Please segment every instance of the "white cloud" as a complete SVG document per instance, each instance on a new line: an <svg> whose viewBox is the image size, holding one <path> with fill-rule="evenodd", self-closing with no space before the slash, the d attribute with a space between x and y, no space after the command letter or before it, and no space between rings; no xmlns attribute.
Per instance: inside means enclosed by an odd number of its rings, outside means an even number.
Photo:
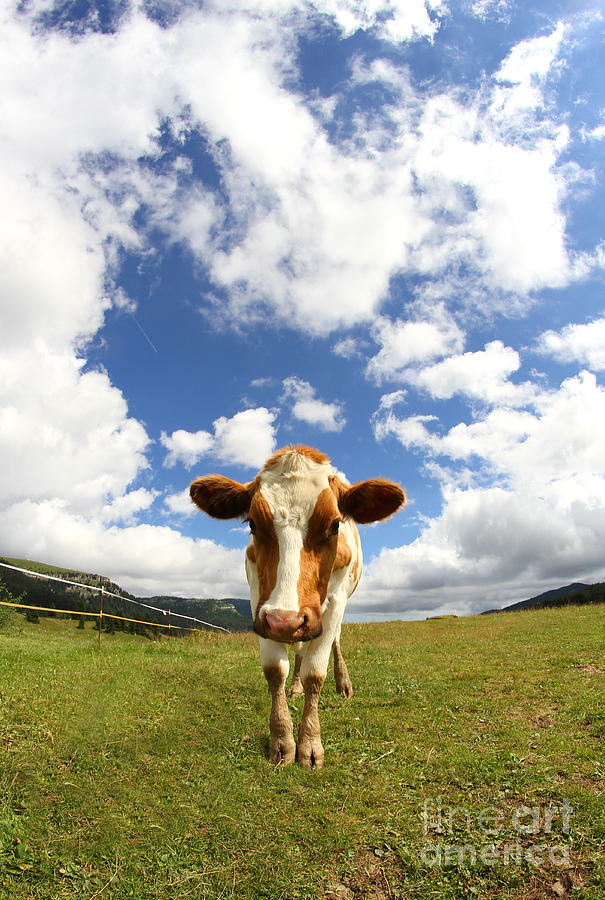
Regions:
<svg viewBox="0 0 605 900"><path fill-rule="evenodd" d="M399 43L425 37L431 39L438 30L440 22L429 16L429 10L434 13L445 12L445 3L421 0L366 0L362 3L351 0L315 0L313 5L316 9L333 17L345 35L351 35L360 29L373 29L381 38L395 43Z"/></svg>
<svg viewBox="0 0 605 900"><path fill-rule="evenodd" d="M332 349L334 354L350 360L361 355L361 352L359 348L359 341L352 337L348 337L339 340L335 343Z"/></svg>
<svg viewBox="0 0 605 900"><path fill-rule="evenodd" d="M401 403L405 403L408 393L406 390L398 390L384 395L380 398L379 407L379 412L390 409L396 405Z"/></svg>
<svg viewBox="0 0 605 900"><path fill-rule="evenodd" d="M501 488L445 490L443 512L427 524L420 537L407 546L382 551L369 565L366 576L352 602L352 610L408 610L448 607L462 613L473 612L525 598L542 590L544 585L575 580L599 580L604 570L602 548L605 537L605 481L602 476L593 480L591 497L579 490L575 479L560 486L562 491L540 489L529 494L518 494Z"/></svg>
<svg viewBox="0 0 605 900"><path fill-rule="evenodd" d="M164 500L164 505L170 514L187 517L193 516L198 511L196 506L192 503L189 488L188 487L182 491L167 495Z"/></svg>
<svg viewBox="0 0 605 900"><path fill-rule="evenodd" d="M521 406L529 402L535 394L535 388L528 383L518 385L511 382L508 377L520 368L520 360L517 351L504 345L501 341L493 341L486 345L485 350L451 356L432 366L428 366L409 373L409 381L419 388L426 390L433 397L439 399L448 399L457 394L470 398L474 398L493 405L499 404L517 406Z"/></svg>
<svg viewBox="0 0 605 900"><path fill-rule="evenodd" d="M575 361L588 366L595 371L605 370L605 316L585 324L570 323L559 332L551 330L545 332L539 337L536 348L537 352L554 358L558 361L564 363Z"/></svg>
<svg viewBox="0 0 605 900"><path fill-rule="evenodd" d="M419 591L423 591L423 604L442 606L446 585L449 603L460 611L472 611L529 596L534 587L541 590L547 580L599 579L604 569L602 549L605 539L605 460L601 449L605 444L605 390L589 372L564 381L557 390L536 389L531 410L495 408L471 424L458 423L443 434L437 429L437 417L417 415L399 420L390 408L377 413L375 425L377 439L393 436L409 449L421 451L430 459L448 457L456 465L473 459L474 471L432 468L442 477L443 507L440 515L426 521L419 537L410 545L383 551L373 563L354 608L417 608Z"/></svg>
<svg viewBox="0 0 605 900"><path fill-rule="evenodd" d="M179 462L190 468L213 449L214 439L210 433L202 430L193 433L179 428L170 435L163 432L160 437L160 443L169 451L164 461L164 465L169 468L173 467Z"/></svg>
<svg viewBox="0 0 605 900"><path fill-rule="evenodd" d="M531 91L533 85L544 81L551 72L553 64L559 53L566 31L565 25L560 21L554 30L545 35L525 40L515 45L501 65L496 74L498 80L522 87L527 91ZM539 95L531 93L531 101L526 105L535 105L541 102Z"/></svg>
<svg viewBox="0 0 605 900"><path fill-rule="evenodd" d="M115 498L112 502L104 506L101 513L102 522L113 523L135 524L139 513L150 508L158 494L156 490L150 490L142 488L128 492Z"/></svg>
<svg viewBox="0 0 605 900"><path fill-rule="evenodd" d="M471 10L474 15L482 19L495 18L502 21L507 21L510 17L513 7L513 0L474 0L471 4Z"/></svg>
<svg viewBox="0 0 605 900"><path fill-rule="evenodd" d="M72 513L58 500L40 502L25 500L3 511L3 553L18 556L25 546L34 558L87 571L103 572L127 590L139 594L172 593L183 596L212 597L248 597L244 568L244 549L229 549L210 540L188 538L170 527L144 524L129 526L106 526L101 521Z"/></svg>
<svg viewBox="0 0 605 900"><path fill-rule="evenodd" d="M385 317L379 317L373 328L373 339L381 345L379 352L370 360L367 367L368 376L379 383L388 379L398 378L410 364L432 360L460 350L464 345L464 335L452 319L442 310L437 307L432 313L432 320L392 321Z"/></svg>
<svg viewBox="0 0 605 900"><path fill-rule="evenodd" d="M105 260L94 231L82 219L77 199L72 196L58 197L31 179L19 178L11 167L0 168L4 215L0 219L0 263L2 271L2 328L0 332L0 347L4 350L31 347L32 342L38 340L63 349L92 334L100 327L109 301L102 293Z"/></svg>
<svg viewBox="0 0 605 900"><path fill-rule="evenodd" d="M480 459L493 476L503 476L508 484L519 490L526 490L539 485L573 477L577 474L589 475L605 473L605 462L601 449L605 434L605 390L597 384L594 375L585 372L576 377L565 380L556 391L536 388L532 402L533 410L498 408L486 412L482 418L469 424L457 423L445 434L427 429L425 422L438 421L436 416L414 416L399 420L390 409L383 413L379 410L375 417L375 433L380 440L390 434L395 436L407 447L422 448L434 456L447 456L454 460L464 460L474 456Z"/></svg>
<svg viewBox="0 0 605 900"><path fill-rule="evenodd" d="M250 386L254 388L258 388L262 389L272 387L275 383L275 379L271 376L264 377L259 377L254 379L250 382Z"/></svg>
<svg viewBox="0 0 605 900"><path fill-rule="evenodd" d="M326 0L311 7L297 3L231 3L186 10L170 27L162 28L133 8L113 34L86 33L73 40L67 32L28 33L28 14L4 12L1 61L12 90L0 100L12 160L6 178L17 182L45 204L72 205L76 220L80 203L99 236L91 241L103 265L103 237L107 252L120 243L144 244L145 235L135 229L135 211L145 203L150 227L161 227L172 240L185 240L227 297L222 313L235 321L258 317L268 305L279 321L317 335L373 319L389 291L391 277L400 272L440 277L460 265L484 280L491 295L501 290L525 294L543 286L561 286L573 276L566 253L561 205L566 176L556 168L563 133L540 107L518 131L517 106L510 99L527 81L536 95L533 110L541 106L540 92L564 38L564 28L513 49L494 80L464 102L447 92L420 95L402 69L379 60L367 68L358 62L351 91L373 84L386 85L394 94L392 104L355 118L352 138L339 145L328 139L326 126L285 83L292 75L299 31L311 27L317 13L332 15L345 31L370 28L394 42L433 35L446 6L431 4L432 18L423 2L374 2L361 5L342 0ZM178 181L188 161L176 158L172 171L160 176L138 162L154 152L159 120L171 119L175 140L191 127L202 127L221 173L229 204L198 185L181 190ZM105 153L113 154L111 167L100 161ZM52 217L62 222L65 214L56 208ZM294 8L306 14L287 17ZM17 196L11 205L23 208Z"/></svg>
<svg viewBox="0 0 605 900"><path fill-rule="evenodd" d="M316 390L306 381L295 376L291 376L283 380L283 399L292 401L292 414L295 418L308 424L313 425L324 431L339 432L345 427L346 420L343 414L343 409L341 403L328 403L316 397Z"/></svg>
<svg viewBox="0 0 605 900"><path fill-rule="evenodd" d="M605 139L605 125L600 125L590 130L583 130L582 135L583 139L588 141L595 140L601 140Z"/></svg>
<svg viewBox="0 0 605 900"><path fill-rule="evenodd" d="M106 373L98 371L82 372L82 361L64 354L52 353L38 338L31 349L4 351L0 359L0 465L3 475L0 491L0 503L8 504L24 497L36 500L59 498L78 513L101 514L107 503L118 499L148 463L145 454L149 439L142 425L128 415L127 406L121 392L111 385Z"/></svg>
<svg viewBox="0 0 605 900"><path fill-rule="evenodd" d="M221 417L214 422L215 434L215 454L221 461L254 468L260 468L275 449L275 423L276 413L263 407L241 411L230 418Z"/></svg>
<svg viewBox="0 0 605 900"><path fill-rule="evenodd" d="M494 405L524 406L535 396L535 386L528 382L517 384L510 381L510 376L520 368L519 354L513 348L507 347L500 341L493 341L487 344L484 350L451 355L432 365L417 365L422 361L435 356L446 355L449 349L453 350L462 343L462 336L455 327L448 336L431 324L419 323L392 324L381 325L380 339L383 345L381 351L369 361L367 372L379 381L387 377L412 386L436 399L450 399L456 395ZM379 408L386 409L386 400L397 394L382 397Z"/></svg>
<svg viewBox="0 0 605 900"><path fill-rule="evenodd" d="M263 407L238 412L232 418L220 417L213 422L214 435L202 430L194 433L180 429L169 435L163 432L160 439L161 444L169 451L164 462L165 467L173 467L178 461L190 468L205 456L210 456L222 463L240 465L247 467L259 468L273 452L275 448L275 423L276 413Z"/></svg>

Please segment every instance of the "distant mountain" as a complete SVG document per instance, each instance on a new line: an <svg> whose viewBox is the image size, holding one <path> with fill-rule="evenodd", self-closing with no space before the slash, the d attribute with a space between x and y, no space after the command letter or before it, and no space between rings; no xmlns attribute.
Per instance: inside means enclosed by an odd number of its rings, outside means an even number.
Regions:
<svg viewBox="0 0 605 900"><path fill-rule="evenodd" d="M145 598L141 601L181 615L190 616L233 630L241 631L252 629L252 621L249 600L228 598L224 599L217 599L183 598L171 596L155 596L150 598Z"/></svg>
<svg viewBox="0 0 605 900"><path fill-rule="evenodd" d="M531 608L540 608L567 605L581 605L605 602L605 583L599 583L591 585L580 583L573 583L566 586L547 591L534 597L514 603L503 608L487 610L484 614L498 612L513 611Z"/></svg>
<svg viewBox="0 0 605 900"><path fill-rule="evenodd" d="M231 630L250 630L252 626L249 601L244 599L184 598L168 596L138 598L122 589L105 576L52 566L35 561L0 557L0 562L96 588L103 586L106 592L119 595L113 598L104 593L103 612L153 623L166 624L166 615L140 606L128 601L136 601L171 612L193 617L213 625L218 625ZM88 613L98 613L100 608L100 592L59 581L40 578L0 566L0 579L15 598L24 595L23 603L47 608L51 611L40 615L51 615L69 610ZM107 618L107 628L141 631L145 629L145 625L137 626L135 622L130 625ZM195 623L183 621L183 626L190 626ZM180 620L175 616L174 626L178 626Z"/></svg>

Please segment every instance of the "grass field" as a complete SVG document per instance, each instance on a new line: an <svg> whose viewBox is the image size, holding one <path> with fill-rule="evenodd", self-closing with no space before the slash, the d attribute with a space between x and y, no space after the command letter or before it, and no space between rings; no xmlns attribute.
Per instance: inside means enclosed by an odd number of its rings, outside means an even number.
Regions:
<svg viewBox="0 0 605 900"><path fill-rule="evenodd" d="M320 701L326 766L314 773L296 766L274 769L267 760L269 700L253 635L202 635L159 643L124 634L104 635L100 649L91 626L77 631L73 622L50 620L30 626L18 615L0 631L0 898L247 898L344 900L398 898L605 898L605 606L530 611L499 616L345 626L342 643L356 693L350 702L336 695L330 674ZM290 702L295 723L300 719L302 699Z"/></svg>

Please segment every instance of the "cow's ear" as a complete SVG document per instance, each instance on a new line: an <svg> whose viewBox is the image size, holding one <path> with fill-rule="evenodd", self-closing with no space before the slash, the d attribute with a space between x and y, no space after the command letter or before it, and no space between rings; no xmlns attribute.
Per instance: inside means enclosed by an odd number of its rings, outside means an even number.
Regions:
<svg viewBox="0 0 605 900"><path fill-rule="evenodd" d="M385 519L394 513L404 504L406 499L404 491L399 485L386 479L376 478L356 483L352 486L345 485L339 478L333 486L336 490L339 509L345 518L351 518L358 523L365 524Z"/></svg>
<svg viewBox="0 0 605 900"><path fill-rule="evenodd" d="M210 475L196 479L190 486L190 495L193 502L202 510L212 517L223 519L231 519L245 516L249 509L255 482L245 485L220 475Z"/></svg>

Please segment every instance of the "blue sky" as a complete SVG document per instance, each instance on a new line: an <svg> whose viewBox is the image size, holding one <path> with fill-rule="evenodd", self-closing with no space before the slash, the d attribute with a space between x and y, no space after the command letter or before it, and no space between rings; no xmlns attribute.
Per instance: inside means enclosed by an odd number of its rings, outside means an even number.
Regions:
<svg viewBox="0 0 605 900"><path fill-rule="evenodd" d="M1 226L0 553L102 572L139 595L246 596L243 561L246 527L207 519L193 510L185 494L192 477L213 471L249 481L274 448L293 442L319 447L351 481L382 474L405 485L410 504L389 522L362 529L367 576L350 604L347 619L413 618L444 612L477 613L574 580L604 580L605 512L605 265L603 13L599 4L416 0L226 0L201 3L32 3L4 4L0 34L3 219Z"/></svg>

